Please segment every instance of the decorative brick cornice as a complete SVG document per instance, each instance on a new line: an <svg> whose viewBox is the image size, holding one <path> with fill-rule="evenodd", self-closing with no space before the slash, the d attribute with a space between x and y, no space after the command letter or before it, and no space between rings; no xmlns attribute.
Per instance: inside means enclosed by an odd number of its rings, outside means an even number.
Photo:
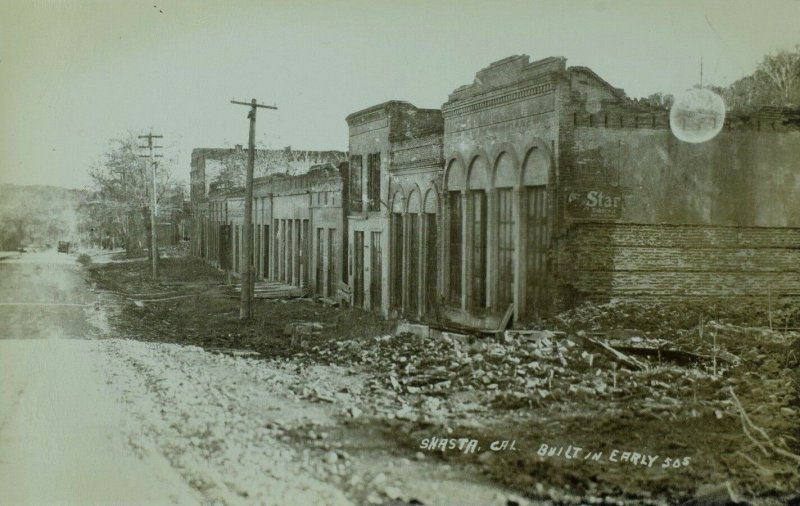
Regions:
<svg viewBox="0 0 800 506"><path fill-rule="evenodd" d="M555 88L554 82L548 80L544 82L540 82L520 89L516 87L512 90L489 98L483 97L479 97L465 104L460 101L450 104L444 104L442 108L443 116L450 118L474 112L530 97L543 95L553 92Z"/></svg>

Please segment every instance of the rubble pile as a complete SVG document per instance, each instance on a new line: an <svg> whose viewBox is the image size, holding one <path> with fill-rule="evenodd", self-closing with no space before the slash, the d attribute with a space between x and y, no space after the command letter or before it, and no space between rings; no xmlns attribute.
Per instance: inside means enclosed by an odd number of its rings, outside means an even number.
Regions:
<svg viewBox="0 0 800 506"><path fill-rule="evenodd" d="M690 395L699 382L710 382L715 378L706 363L683 367L665 361L660 364L622 354L617 355L591 345L597 341L580 332L570 336L563 332L541 331L514 332L508 331L498 338L480 338L444 333L428 336L408 334L386 335L369 339L335 342L328 348L317 347L311 351L325 360L359 364L378 373L375 387L400 395L438 397L448 401L459 398L457 393L470 393L477 404L470 408L491 407L511 409L540 406L555 401L588 399L618 399L643 396L653 399L653 406L677 404L675 396ZM674 348L665 341L634 337L613 342L628 349L639 346L648 351L658 348L665 355ZM730 354L718 352L717 376L723 374L737 359Z"/></svg>
<svg viewBox="0 0 800 506"><path fill-rule="evenodd" d="M671 339L679 335L681 330L694 329L701 320L713 320L734 325L768 327L772 326L775 330L790 330L800 328L800 307L796 302L761 300L749 302L724 300L699 302L689 300L677 301L653 301L649 302L615 301L603 304L586 303L556 316L550 320L539 321L538 328L558 328L570 331L584 330L588 331L610 329L635 329L646 335Z"/></svg>

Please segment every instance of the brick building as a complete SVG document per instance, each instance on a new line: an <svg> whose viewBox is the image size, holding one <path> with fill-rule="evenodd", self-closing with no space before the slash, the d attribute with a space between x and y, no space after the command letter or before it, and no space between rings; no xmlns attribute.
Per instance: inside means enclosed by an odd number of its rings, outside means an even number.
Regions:
<svg viewBox="0 0 800 506"><path fill-rule="evenodd" d="M479 326L484 315L499 314L513 302L516 319L529 318L585 300L608 300L614 298L726 297L800 294L799 254L800 222L800 133L797 119L779 111L727 116L721 134L701 144L681 142L670 131L668 110L639 106L586 67L567 67L564 58L550 58L530 63L527 56L515 56L498 61L477 73L475 83L455 89L443 107L445 172L443 201L445 205L443 271L447 299L455 319Z"/></svg>
<svg viewBox="0 0 800 506"><path fill-rule="evenodd" d="M765 110L749 114L727 113L720 133L706 143L684 143L671 132L669 110L641 105L585 67L567 67L565 59L552 57L532 62L524 55L505 58L477 72L474 82L454 90L440 109L420 109L406 102L390 101L348 115L349 164L290 175L257 177L255 193L255 263L259 276L312 287L323 296L341 292L354 306L413 319L443 319L478 328L492 328L510 310L515 321L529 320L586 301L637 298L797 297L800 290L800 112ZM241 191L218 176L216 189L208 190L208 159L217 160L218 173L225 175L224 153L200 149L193 157L192 199L199 237L194 251L222 266L227 254L216 250L225 240L207 234L230 234L225 248L234 263L240 249ZM332 164L346 158L344 153L314 151L336 157Z"/></svg>
<svg viewBox="0 0 800 506"><path fill-rule="evenodd" d="M387 314L402 313L416 319L422 317L429 295L438 293L438 205L441 173L442 119L440 110L419 109L407 102L391 101L356 112L346 118L349 129L350 202L348 218L349 278L353 305Z"/></svg>
<svg viewBox="0 0 800 506"><path fill-rule="evenodd" d="M347 176L347 166L344 153L332 151L322 152L304 152L302 163L290 164L299 158L283 150L262 154L262 161L271 157L275 165L260 171L272 174L254 178L253 227L251 236L253 241L251 261L257 279L267 279L307 288L322 296L336 297L345 272L344 265L347 250L340 246L346 234L344 220L346 205L344 183ZM193 252L199 256L207 258L212 265L236 273L240 272L243 252L244 187L234 184L205 183L209 158L224 167L226 156L242 159L236 150L204 150L194 150L192 178L193 197L199 203L192 209L196 233L192 244ZM320 160L332 160L321 164L313 164ZM281 165L280 157L288 161Z"/></svg>
<svg viewBox="0 0 800 506"><path fill-rule="evenodd" d="M247 152L240 144L232 148L197 148L192 151L190 181L190 195L192 206L192 231L191 252L197 256L206 256L209 243L204 237L209 231L206 223L210 210L209 194L216 191L217 195L243 193ZM255 178L277 175L299 175L307 173L312 167L328 164L336 164L346 160L346 154L340 151L320 151L294 150L288 147L282 150L256 149L254 172Z"/></svg>
<svg viewBox="0 0 800 506"><path fill-rule="evenodd" d="M445 295L450 318L465 324L486 327L492 319L513 304L515 319L547 311L553 300L552 238L556 213L560 110L559 103L568 89L563 59L550 58L532 63L525 57L510 57L495 63L477 73L474 83L456 89L443 106L445 171L443 200L445 204L443 264Z"/></svg>
<svg viewBox="0 0 800 506"><path fill-rule="evenodd" d="M343 198L343 172L346 165L338 167L331 165L314 168L308 174L300 176L274 176L254 182L254 213L256 254L262 261L256 267L257 276L311 289L314 293L333 298L337 296L340 282L343 278L346 249L341 247L345 231L344 212L347 203Z"/></svg>

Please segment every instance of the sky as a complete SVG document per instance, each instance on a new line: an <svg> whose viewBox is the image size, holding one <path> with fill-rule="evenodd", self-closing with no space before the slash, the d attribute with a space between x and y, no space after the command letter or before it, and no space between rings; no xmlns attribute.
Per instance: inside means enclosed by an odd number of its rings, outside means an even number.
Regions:
<svg viewBox="0 0 800 506"><path fill-rule="evenodd" d="M47 184L79 189L89 186L88 168L102 160L112 138L151 131L164 135L165 159L174 158L173 175L178 179L189 179L191 149L202 147L230 147L248 142L247 107L229 104L232 99L277 105L278 111L259 109L256 140L261 147L347 151L346 115L387 100L406 100L419 107L439 108L455 88L472 82L477 71L509 55L526 54L534 60L551 56L566 56L568 66L586 66L633 98L657 92L679 93L698 82L702 57L704 84L726 85L753 71L763 55L800 44L800 0L669 0L495 1L451 0L208 1L204 0L0 0L0 183Z"/></svg>

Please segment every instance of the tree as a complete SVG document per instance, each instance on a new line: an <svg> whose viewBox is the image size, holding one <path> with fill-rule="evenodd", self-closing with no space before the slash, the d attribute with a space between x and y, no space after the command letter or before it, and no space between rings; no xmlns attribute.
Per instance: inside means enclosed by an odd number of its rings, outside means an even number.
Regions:
<svg viewBox="0 0 800 506"><path fill-rule="evenodd" d="M639 102L651 107L662 109L669 109L674 102L674 96L671 94L667 94L658 92L650 95L649 96L639 100Z"/></svg>
<svg viewBox="0 0 800 506"><path fill-rule="evenodd" d="M789 49L783 50L764 56L753 73L734 82L727 87L711 85L701 86L722 96L728 110L747 112L766 107L792 108L800 106L800 43ZM632 100L635 104L664 109L669 109L674 101L674 96L658 92L645 97ZM700 88L701 84L696 84L694 88Z"/></svg>
<svg viewBox="0 0 800 506"><path fill-rule="evenodd" d="M138 147L140 141L134 133L128 132L124 137L109 140L110 146L102 161L94 164L89 171L92 182L93 196L81 206L83 221L83 230L91 242L104 246L113 247L123 242L128 253L144 248L148 240L149 222L148 217L150 213L152 185L149 159L141 157L143 150ZM156 169L157 202L161 202L176 189L176 183L172 181L170 168L173 164L171 159L165 163L159 162Z"/></svg>
<svg viewBox="0 0 800 506"><path fill-rule="evenodd" d="M764 57L757 70L771 86L773 105L784 107L790 107L800 105L800 45L796 45L793 49L780 51L773 55L768 55Z"/></svg>
<svg viewBox="0 0 800 506"><path fill-rule="evenodd" d="M784 50L765 56L753 73L738 80L729 86L724 92L724 97L730 109L751 110L767 106L780 107L795 107L800 106L800 44L789 50Z"/></svg>

